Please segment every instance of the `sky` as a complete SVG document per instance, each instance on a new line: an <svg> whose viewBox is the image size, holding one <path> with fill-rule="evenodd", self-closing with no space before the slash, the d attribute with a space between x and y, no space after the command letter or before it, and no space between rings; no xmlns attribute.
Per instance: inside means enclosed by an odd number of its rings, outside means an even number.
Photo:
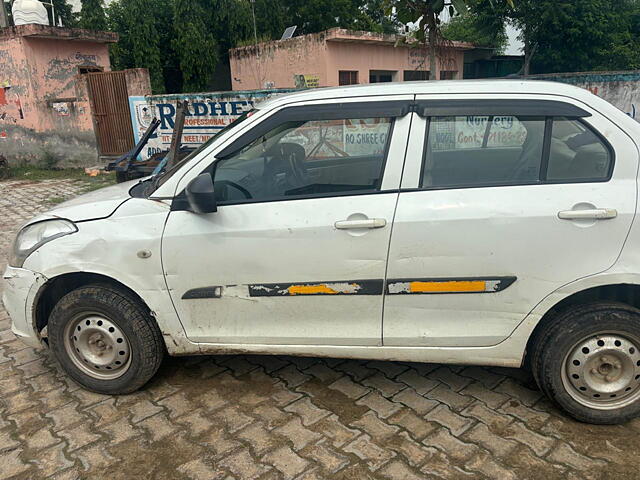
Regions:
<svg viewBox="0 0 640 480"><path fill-rule="evenodd" d="M507 33L509 38L509 42L505 52L505 54L510 55L519 55L523 54L523 43L518 39L519 31L511 25L507 25Z"/></svg>

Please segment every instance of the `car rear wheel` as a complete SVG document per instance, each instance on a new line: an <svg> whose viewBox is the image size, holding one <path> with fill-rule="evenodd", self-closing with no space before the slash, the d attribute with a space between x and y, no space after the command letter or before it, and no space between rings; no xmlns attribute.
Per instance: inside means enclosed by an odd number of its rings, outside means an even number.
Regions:
<svg viewBox="0 0 640 480"><path fill-rule="evenodd" d="M577 420L590 423L605 424L615 424L622 423L640 414L640 310L623 304L602 302L571 308L558 315L552 323L548 325L538 338L532 357L531 365L540 388L556 403Z"/></svg>
<svg viewBox="0 0 640 480"><path fill-rule="evenodd" d="M156 372L164 356L163 340L156 324L146 308L130 294L108 286L92 285L74 290L62 298L54 308L50 316L48 329L51 348L64 370L75 380L89 390L106 394L123 394L132 392L143 386Z"/></svg>

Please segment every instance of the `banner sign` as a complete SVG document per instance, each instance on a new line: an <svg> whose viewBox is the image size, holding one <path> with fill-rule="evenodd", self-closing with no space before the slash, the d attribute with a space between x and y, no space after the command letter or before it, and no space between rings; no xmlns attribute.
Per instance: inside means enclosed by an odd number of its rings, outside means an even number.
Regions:
<svg viewBox="0 0 640 480"><path fill-rule="evenodd" d="M432 148L436 151L483 148L486 133L488 133L485 146L490 148L503 147L510 147L521 148L527 136L527 129L515 116L496 116L492 118L489 132L486 131L490 116L458 116L456 117L438 117L432 122L430 131Z"/></svg>
<svg viewBox="0 0 640 480"><path fill-rule="evenodd" d="M135 141L137 143L151 123L154 117L160 120L160 125L140 154L139 159L144 160L155 154L169 149L171 142L175 119L177 101L189 100L189 106L182 138L182 146L197 147L206 141L245 112L252 109L258 103L276 95L291 92L296 90L279 89L275 90L243 91L168 95L138 96L129 96L129 102Z"/></svg>
<svg viewBox="0 0 640 480"><path fill-rule="evenodd" d="M295 87L300 89L307 88L317 88L320 86L320 82L319 75L311 74L294 74L294 81Z"/></svg>

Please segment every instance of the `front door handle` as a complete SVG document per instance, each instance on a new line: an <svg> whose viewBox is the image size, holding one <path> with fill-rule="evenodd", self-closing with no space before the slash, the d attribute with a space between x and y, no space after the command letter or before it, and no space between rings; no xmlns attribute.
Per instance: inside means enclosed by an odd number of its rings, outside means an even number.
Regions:
<svg viewBox="0 0 640 480"><path fill-rule="evenodd" d="M334 225L336 229L368 229L381 228L386 226L386 220L382 218L375 218L371 219L348 220L336 221Z"/></svg>
<svg viewBox="0 0 640 480"><path fill-rule="evenodd" d="M560 211L557 216L561 219L571 220L588 219L609 219L617 217L617 209L598 208L593 209L575 210L570 210Z"/></svg>

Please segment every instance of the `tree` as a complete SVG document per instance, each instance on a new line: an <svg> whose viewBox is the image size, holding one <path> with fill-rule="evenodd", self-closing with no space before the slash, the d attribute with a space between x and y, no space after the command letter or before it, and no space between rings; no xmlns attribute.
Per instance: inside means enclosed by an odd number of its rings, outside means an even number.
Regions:
<svg viewBox="0 0 640 480"><path fill-rule="evenodd" d="M613 34L613 45L602 55L600 55L601 60L600 64L595 67L596 69L629 70L640 69L640 1L628 1L623 4L618 16L620 29Z"/></svg>
<svg viewBox="0 0 640 480"><path fill-rule="evenodd" d="M439 80L439 65L437 61L438 53L443 53L448 46L449 41L443 37L441 30L442 23L441 16L446 9L451 17L457 14L466 14L468 10L468 4L476 0L385 0L385 6L388 14L395 12L399 21L404 24L418 24L418 28L412 32L415 40L418 44L424 46L428 49L431 78L435 80ZM513 0L503 0L508 6L513 6ZM494 0L486 0L493 4Z"/></svg>
<svg viewBox="0 0 640 480"><path fill-rule="evenodd" d="M107 19L102 0L81 0L81 9L79 23L80 28L92 30L107 30Z"/></svg>
<svg viewBox="0 0 640 480"><path fill-rule="evenodd" d="M503 52L508 43L508 37L506 32L505 23L502 18L481 13L471 11L467 14L453 17L449 22L442 26L442 36L446 39L450 41L468 42L478 46L492 48L497 52Z"/></svg>
<svg viewBox="0 0 640 480"><path fill-rule="evenodd" d="M53 8L55 12L55 25L57 26L60 20L63 26L68 27L73 27L77 24L76 16L73 12L72 7L67 0L52 0Z"/></svg>
<svg viewBox="0 0 640 480"><path fill-rule="evenodd" d="M362 17L356 26L358 30L371 31L382 33L393 34L397 33L401 25L395 17L391 14L387 14L384 7L385 5L385 0L367 0L362 7Z"/></svg>
<svg viewBox="0 0 640 480"><path fill-rule="evenodd" d="M161 45L162 38L161 31L166 28L171 29L171 23L163 25L159 23L164 19L163 11L168 5L169 0L116 0L110 4L107 10L108 16L108 26L110 30L117 32L120 36L119 42L113 45L110 50L112 64L115 69L134 68L140 67L149 69L153 93L163 93L165 89L165 82L163 74L163 53L171 46Z"/></svg>
<svg viewBox="0 0 640 480"><path fill-rule="evenodd" d="M218 45L213 33L206 20L206 10L200 0L174 0L174 27L175 33L173 41L173 46L179 59L179 62L183 77L183 90L190 92L201 91L205 90L210 78L219 60Z"/></svg>
<svg viewBox="0 0 640 480"><path fill-rule="evenodd" d="M523 70L523 74L580 71L599 69L617 69L638 68L640 64L640 53L638 37L640 22L634 24L635 19L639 19L640 7L638 0L517 0L513 8L508 8L493 0L473 0L471 10L488 13L511 23L520 30L520 38L524 45L525 60Z"/></svg>

